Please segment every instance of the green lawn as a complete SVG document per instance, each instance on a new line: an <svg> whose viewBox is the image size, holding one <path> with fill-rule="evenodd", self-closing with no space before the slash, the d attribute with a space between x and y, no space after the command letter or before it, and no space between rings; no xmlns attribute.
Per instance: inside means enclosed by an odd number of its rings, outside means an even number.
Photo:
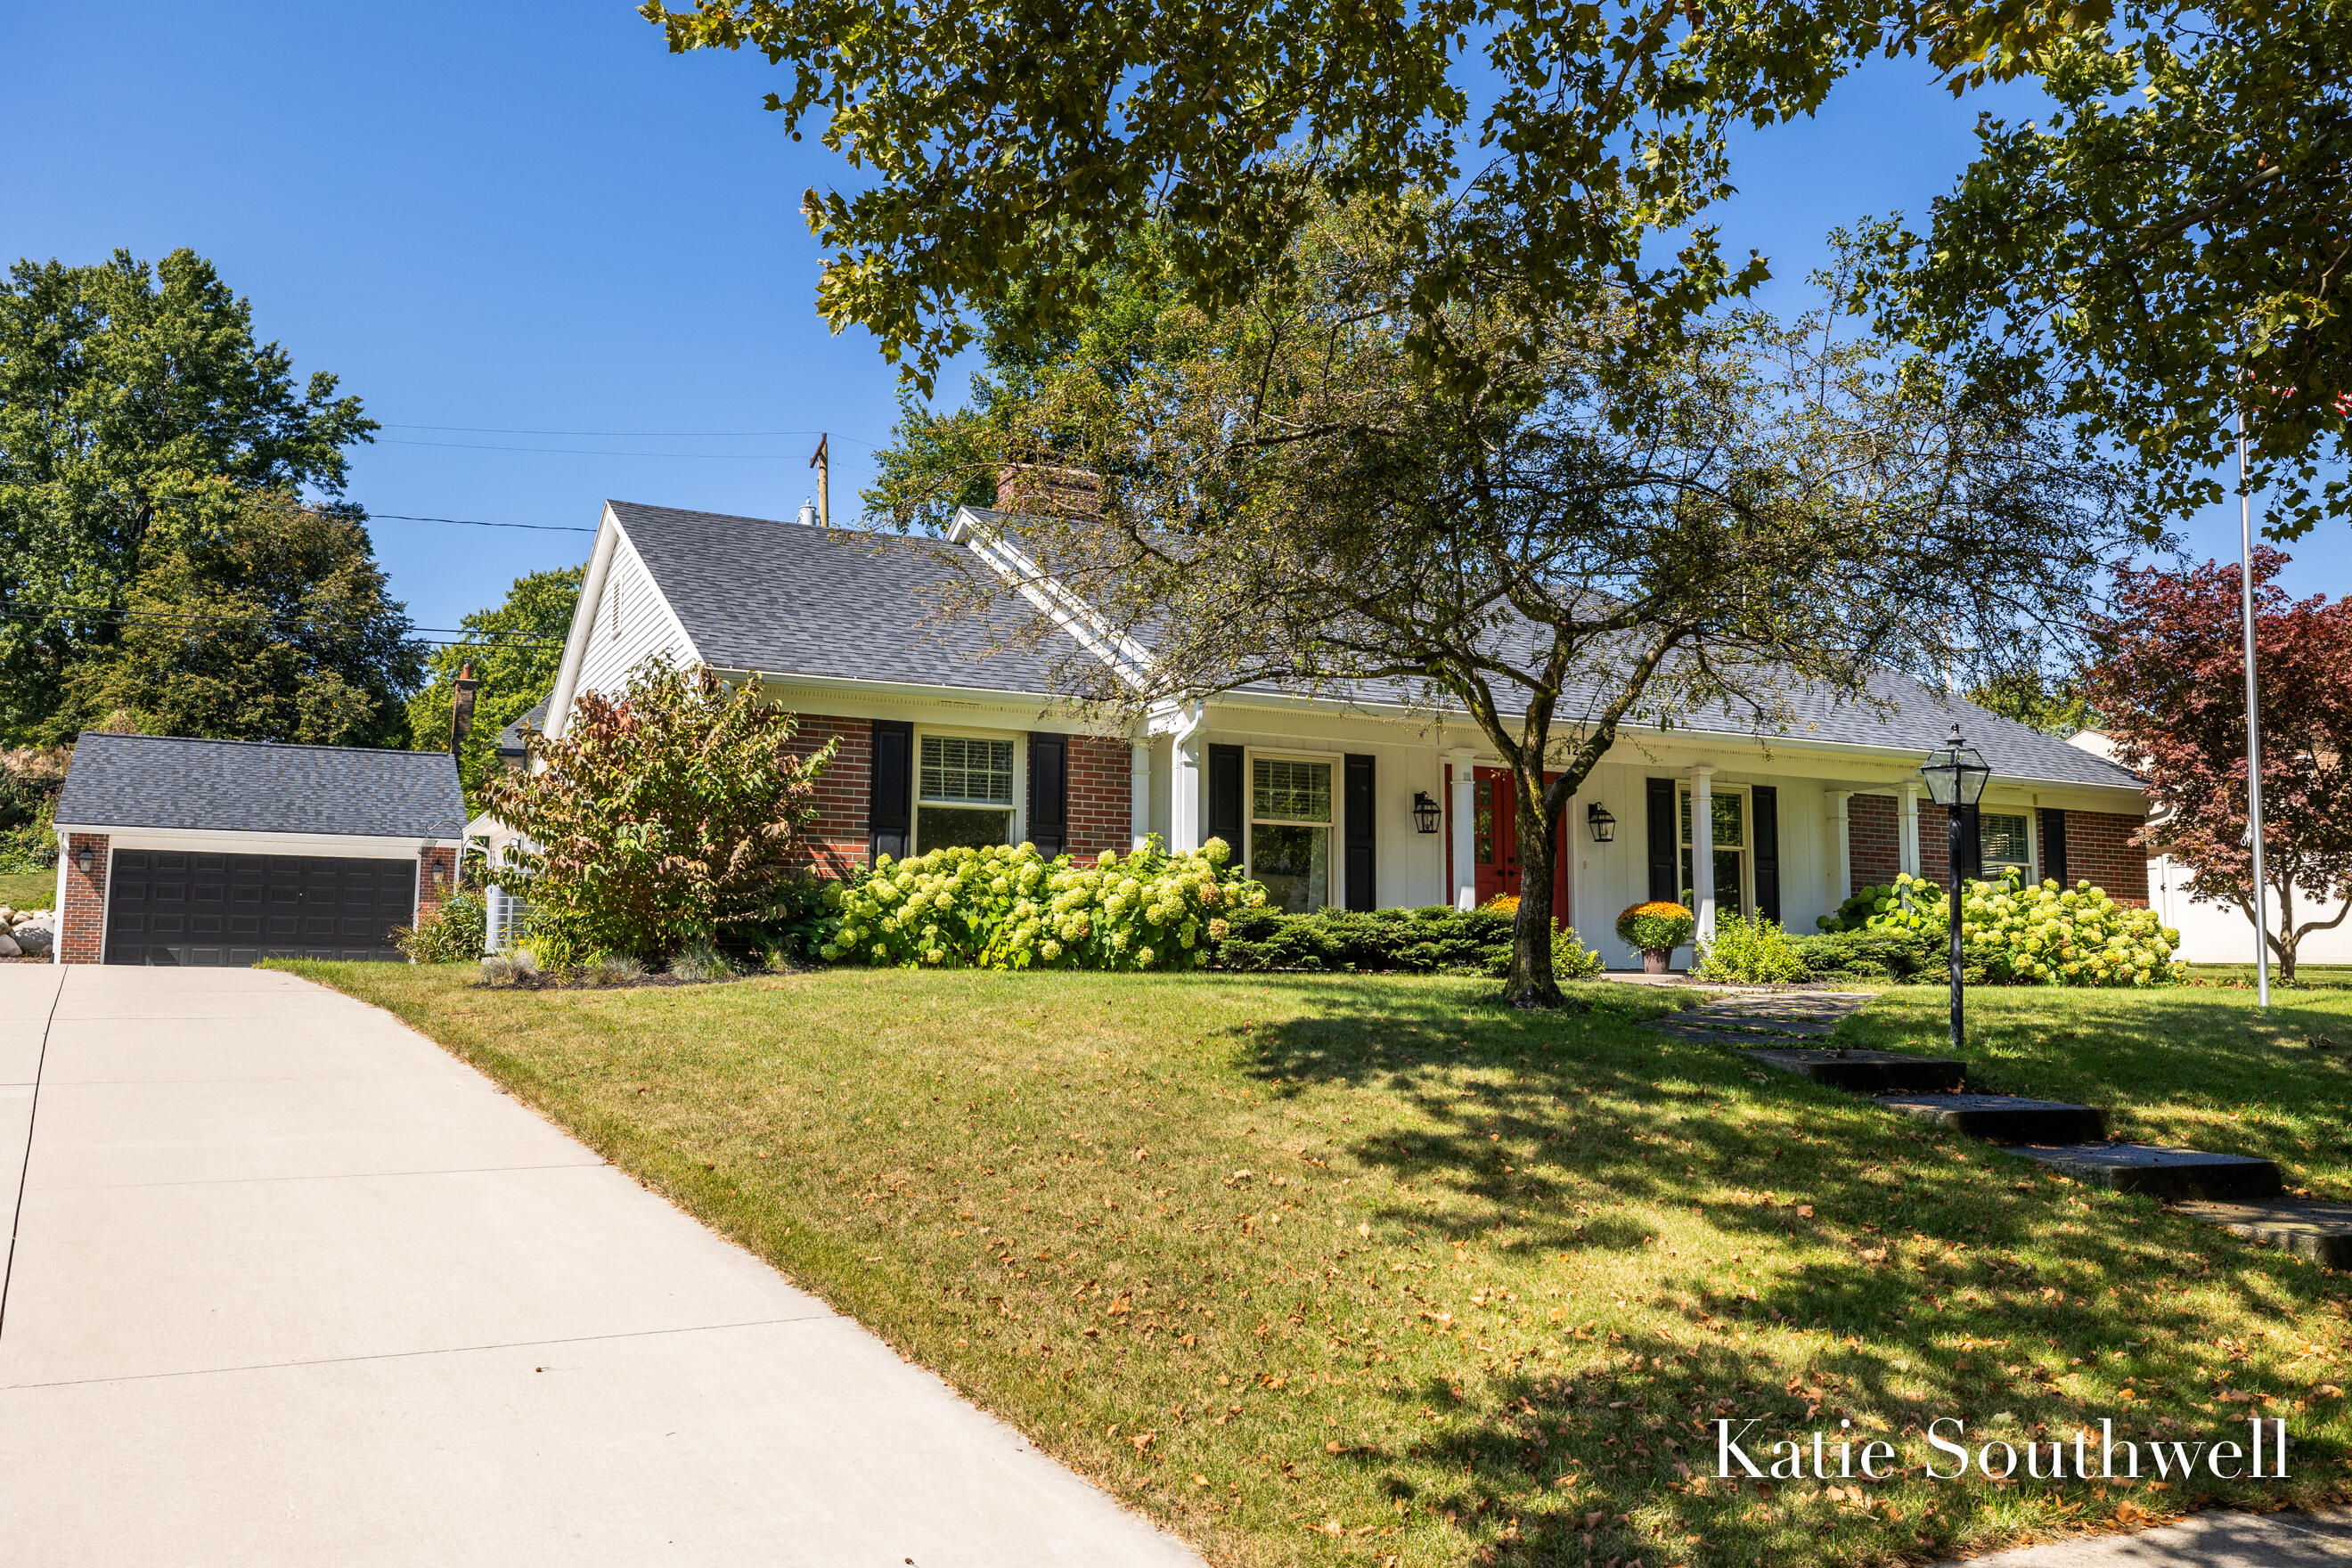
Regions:
<svg viewBox="0 0 2352 1568"><path fill-rule="evenodd" d="M48 909L55 903L56 872L50 870L29 872L0 872L0 904L17 909Z"/></svg>
<svg viewBox="0 0 2352 1568"><path fill-rule="evenodd" d="M1534 1018L1490 1007L1475 982L1339 976L1199 977L836 971L698 987L530 993L478 988L467 967L290 965L396 1011L708 1223L754 1250L1223 1564L1891 1563L2167 1514L2213 1498L2269 1506L2345 1495L2352 1423L2338 1381L2352 1352L2352 1281L1836 1095L1633 1026L1688 994L1591 984L1592 1014ZM2352 1037L2352 993L2316 993L2260 1023L2235 991L2089 996L2013 991L1978 995L1990 1071L2020 1088L2100 1094L2131 1130L2276 1153L2306 1179L2345 1191L2350 1071L2285 1039L2312 1022ZM2297 1446L2294 1482L2177 1488L1927 1483L1921 1422L1957 1413L1974 1435L2057 1437L2111 1415L2122 1432L2242 1436L2250 1409L2287 1417ZM1914 1469L1869 1489L1713 1481L1716 1414L1766 1417L1755 1433L1885 1435ZM1890 992L1857 1035L1930 1040L1939 993Z"/></svg>

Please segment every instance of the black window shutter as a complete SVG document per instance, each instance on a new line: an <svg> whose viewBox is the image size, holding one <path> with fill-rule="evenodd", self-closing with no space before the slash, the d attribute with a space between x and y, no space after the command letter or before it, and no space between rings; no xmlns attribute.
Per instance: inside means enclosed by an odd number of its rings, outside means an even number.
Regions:
<svg viewBox="0 0 2352 1568"><path fill-rule="evenodd" d="M1346 908L1355 910L1370 910L1377 909L1375 881L1375 811L1374 757L1367 754L1346 754L1345 759L1344 819Z"/></svg>
<svg viewBox="0 0 2352 1568"><path fill-rule="evenodd" d="M1954 868L1955 878L1961 879L1983 880L1983 861L1979 806L1953 807L1960 813L1959 830L1959 864Z"/></svg>
<svg viewBox="0 0 2352 1568"><path fill-rule="evenodd" d="M909 842L912 772L912 726L910 721L874 721L870 778L868 867L884 854L900 859L907 855Z"/></svg>
<svg viewBox="0 0 2352 1568"><path fill-rule="evenodd" d="M1027 764L1027 839L1048 858L1063 854L1067 848L1066 735L1040 732L1029 736Z"/></svg>
<svg viewBox="0 0 2352 1568"><path fill-rule="evenodd" d="M1245 853L1244 838L1244 748L1237 745L1208 745L1208 836L1223 838L1234 855L1237 865Z"/></svg>
<svg viewBox="0 0 2352 1568"><path fill-rule="evenodd" d="M1777 788L1773 786L1751 786L1753 874L1758 912L1777 924L1782 922L1777 818Z"/></svg>
<svg viewBox="0 0 2352 1568"><path fill-rule="evenodd" d="M2065 813L2059 808L2041 808L2038 813L2042 874L2042 879L2054 879L2063 886L2068 882Z"/></svg>
<svg viewBox="0 0 2352 1568"><path fill-rule="evenodd" d="M1649 868L1649 899L1654 901L1677 901L1679 891L1679 807L1677 785L1674 779L1647 779L1647 844Z"/></svg>

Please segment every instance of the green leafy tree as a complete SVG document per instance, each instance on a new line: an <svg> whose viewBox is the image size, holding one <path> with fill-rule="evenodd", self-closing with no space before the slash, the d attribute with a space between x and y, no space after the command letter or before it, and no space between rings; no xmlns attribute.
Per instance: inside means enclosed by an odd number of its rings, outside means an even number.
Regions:
<svg viewBox="0 0 2352 1568"><path fill-rule="evenodd" d="M298 390L285 350L254 340L249 302L233 293L203 258L182 248L152 267L119 250L108 263L81 267L19 260L0 287L0 739L51 739L72 668L115 638L121 611L152 561L236 515L246 493L267 488L340 495L346 475L345 449L377 428L323 372Z"/></svg>
<svg viewBox="0 0 2352 1568"><path fill-rule="evenodd" d="M758 49L789 76L766 100L795 141L811 131L860 172L856 190L808 191L803 211L828 254L817 301L835 326L865 325L927 394L940 365L985 330L1028 342L1093 305L1102 268L1150 224L1161 226L1171 270L1190 301L1214 313L1289 264L1289 244L1322 201L1388 200L1414 188L1458 192L1465 215L1452 249L1432 247L1409 306L1421 352L1444 353L1444 311L1510 272L1549 316L1618 298L1645 314L1661 352L1672 353L1680 324L1769 275L1764 258L1727 253L1710 211L1735 190L1727 132L1811 113L1846 73L1871 58L1923 54L1951 90L2068 68L2116 28L2191 35L2202 16L2181 7L2119 12L2110 0L1601 0L1578 6L1439 0L1398 6L1321 6L1243 0L1206 8L1145 0L1016 0L983 9L877 7L844 0L645 0L672 49ZM2272 81L2300 101L2324 100L2334 60L2306 45L2279 64Z"/></svg>
<svg viewBox="0 0 2352 1568"><path fill-rule="evenodd" d="M94 647L70 669L64 716L77 727L131 727L152 733L342 745L398 746L408 734L404 700L421 677L422 650L403 606L389 597L364 527L349 514L301 506L282 494L247 496L220 524L163 548L129 592L115 639Z"/></svg>
<svg viewBox="0 0 2352 1568"><path fill-rule="evenodd" d="M1262 679L1335 690L1374 679L1466 718L1513 771L1522 882L1509 993L1519 1005L1556 1005L1550 895L1563 807L1633 718L1662 723L1726 709L1765 735L1790 722L1797 683L1862 700L1888 666L1932 677L2008 655L2021 622L2063 629L2109 555L2135 535L2113 503L2113 477L2030 405L1969 397L1927 365L1828 331L1822 316L1787 324L1753 312L1709 324L1662 356L1635 305L1525 323L1546 306L1507 274L1436 321L1451 341L1444 365L1412 351L1418 262L1444 214L1393 228L1371 204L1326 212L1304 229L1291 264L1239 308L1215 316L1179 303L1155 326L1150 355L1105 366L1078 357L1038 374L1029 404L996 422L1006 464L1075 466L1104 476L1099 504L1056 506L1055 487L1035 487L1018 528L1026 554L1149 653L1117 668L1076 650L1060 666L1070 695L1133 712ZM971 605L1003 590L976 581Z"/></svg>
<svg viewBox="0 0 2352 1568"><path fill-rule="evenodd" d="M465 615L458 624L472 640L437 649L427 662L425 682L408 700L409 745L417 750L446 749L449 742L456 678L468 660L478 682L472 724L459 756L460 778L469 802L478 801L482 785L501 765L496 752L499 731L550 695L578 601L586 569L578 566L530 574L514 581L501 605Z"/></svg>
<svg viewBox="0 0 2352 1568"><path fill-rule="evenodd" d="M753 683L730 689L708 669L681 670L656 658L634 673L621 694L585 693L577 700L560 738L536 737L530 744L535 769L493 775L482 790L485 808L526 837L515 872L500 876L530 901L534 945L542 963L561 965L610 953L656 961L696 942L719 942L773 918L780 891L807 859L803 830L814 813L816 782L834 756L834 742L805 756L795 748L796 717L767 704Z"/></svg>
<svg viewBox="0 0 2352 1568"><path fill-rule="evenodd" d="M2244 410L2261 485L2273 486L2273 536L2296 538L2325 515L2352 516L2343 464L2352 452L2352 116L2345 63L2352 58L2352 6L2315 1L2225 0L2221 5L2136 5L2095 12L2042 39L2029 63L2053 106L2025 123L1981 122L1978 157L1919 233L1890 221L1873 226L1882 264L1859 279L1858 297L1879 309L1884 323L1936 351L1960 353L1982 384L2053 387L2062 409L2141 458L2151 506L2181 513L2221 498L2237 415Z"/></svg>
<svg viewBox="0 0 2352 1568"><path fill-rule="evenodd" d="M2084 729L2097 727L2098 718L2079 673L2054 674L2035 666L1998 672L1968 692L1969 700L1993 712L2063 740Z"/></svg>

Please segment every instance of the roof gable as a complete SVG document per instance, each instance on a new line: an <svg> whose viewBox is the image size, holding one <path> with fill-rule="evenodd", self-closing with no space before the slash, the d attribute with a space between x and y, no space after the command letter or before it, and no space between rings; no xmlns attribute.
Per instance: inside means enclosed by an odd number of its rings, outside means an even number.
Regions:
<svg viewBox="0 0 2352 1568"><path fill-rule="evenodd" d="M1045 695L1054 688L1054 664L1070 645L1036 635L1046 623L1010 595L981 616L942 616L937 609L942 594L970 581L967 552L956 544L929 538L812 527L793 522L610 501L607 507L694 644L710 664L723 669Z"/></svg>

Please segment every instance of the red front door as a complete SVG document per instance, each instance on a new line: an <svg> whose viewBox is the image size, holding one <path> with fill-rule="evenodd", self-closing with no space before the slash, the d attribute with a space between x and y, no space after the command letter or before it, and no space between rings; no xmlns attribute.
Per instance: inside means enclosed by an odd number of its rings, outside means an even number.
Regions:
<svg viewBox="0 0 2352 1568"><path fill-rule="evenodd" d="M1480 767L1473 769L1474 797L1473 844L1475 899L1481 906L1496 897L1520 895L1522 884L1516 834L1516 801L1512 771ZM1558 858L1554 868L1553 906L1555 923L1568 923L1566 861L1570 849L1563 834L1558 840Z"/></svg>

